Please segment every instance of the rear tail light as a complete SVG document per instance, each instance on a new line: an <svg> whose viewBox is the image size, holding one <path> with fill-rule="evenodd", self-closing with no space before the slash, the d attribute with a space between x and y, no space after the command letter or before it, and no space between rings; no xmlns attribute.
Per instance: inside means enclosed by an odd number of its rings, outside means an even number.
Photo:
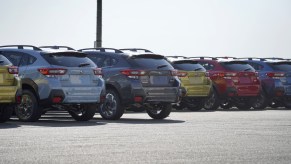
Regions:
<svg viewBox="0 0 291 164"><path fill-rule="evenodd" d="M103 74L102 73L102 69L100 68L95 68L94 70L93 68L94 75L97 75L102 76Z"/></svg>
<svg viewBox="0 0 291 164"><path fill-rule="evenodd" d="M54 75L63 75L65 74L67 70L62 68L39 68L38 71L42 74L47 76Z"/></svg>
<svg viewBox="0 0 291 164"><path fill-rule="evenodd" d="M52 102L55 103L61 103L63 99L64 98L60 96L56 96L52 98Z"/></svg>
<svg viewBox="0 0 291 164"><path fill-rule="evenodd" d="M142 70L124 70L120 71L123 75L130 76L144 76L146 73L146 71Z"/></svg>
<svg viewBox="0 0 291 164"><path fill-rule="evenodd" d="M179 74L178 70L171 70L171 75L174 76L178 76Z"/></svg>
<svg viewBox="0 0 291 164"><path fill-rule="evenodd" d="M285 77L285 73L279 72L270 72L266 73L267 76L271 78L277 79Z"/></svg>
<svg viewBox="0 0 291 164"><path fill-rule="evenodd" d="M205 72L205 77L209 77L210 76L209 72Z"/></svg>
<svg viewBox="0 0 291 164"><path fill-rule="evenodd" d="M141 96L135 96L134 98L134 102L139 103L141 103L143 99Z"/></svg>
<svg viewBox="0 0 291 164"><path fill-rule="evenodd" d="M146 75L146 71L142 70L134 70L129 69L125 70L119 71L122 72L120 73L128 77L129 78L134 79L138 79L140 75L141 76L145 76Z"/></svg>
<svg viewBox="0 0 291 164"><path fill-rule="evenodd" d="M180 72L180 70L177 74L178 77L184 77L188 75L188 73L186 72Z"/></svg>
<svg viewBox="0 0 291 164"><path fill-rule="evenodd" d="M14 66L10 66L9 68L8 66L8 72L11 74L18 74L18 67Z"/></svg>

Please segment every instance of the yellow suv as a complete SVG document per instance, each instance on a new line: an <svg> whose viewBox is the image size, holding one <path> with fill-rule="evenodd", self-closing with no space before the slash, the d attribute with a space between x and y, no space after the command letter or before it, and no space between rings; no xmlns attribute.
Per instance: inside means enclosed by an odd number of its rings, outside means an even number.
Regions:
<svg viewBox="0 0 291 164"><path fill-rule="evenodd" d="M202 109L204 105L205 100L210 94L212 90L212 83L205 68L197 62L182 56L167 56L168 60L178 72L178 76L181 82L181 86L183 91L183 95L182 99L180 103L175 105L174 107L179 110L186 108L190 110L195 111Z"/></svg>
<svg viewBox="0 0 291 164"><path fill-rule="evenodd" d="M18 67L12 66L12 63L5 57L1 55L1 50L0 53L0 123L6 122L10 117L13 111L15 103L19 103L21 99L21 82L19 77L18 76Z"/></svg>

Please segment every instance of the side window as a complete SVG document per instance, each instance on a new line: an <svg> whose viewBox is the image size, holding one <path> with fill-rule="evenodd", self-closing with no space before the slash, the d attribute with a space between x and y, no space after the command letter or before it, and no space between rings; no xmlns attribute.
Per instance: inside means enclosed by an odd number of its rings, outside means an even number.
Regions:
<svg viewBox="0 0 291 164"><path fill-rule="evenodd" d="M214 66L213 64L205 62L199 62L199 64L200 64L207 70L213 70Z"/></svg>
<svg viewBox="0 0 291 164"><path fill-rule="evenodd" d="M103 62L105 58L104 56L94 55L95 54L91 55L88 55L89 58L99 67L103 67Z"/></svg>
<svg viewBox="0 0 291 164"><path fill-rule="evenodd" d="M19 66L22 58L24 54L23 53L13 52L2 52L3 56L4 56L15 66Z"/></svg>
<svg viewBox="0 0 291 164"><path fill-rule="evenodd" d="M18 66L24 66L28 65L28 56L26 55L22 55L22 57Z"/></svg>
<svg viewBox="0 0 291 164"><path fill-rule="evenodd" d="M118 62L118 60L114 58L112 58L112 66L116 65Z"/></svg>
<svg viewBox="0 0 291 164"><path fill-rule="evenodd" d="M111 59L112 58L108 57L103 61L103 66L101 67L106 67L111 66Z"/></svg>

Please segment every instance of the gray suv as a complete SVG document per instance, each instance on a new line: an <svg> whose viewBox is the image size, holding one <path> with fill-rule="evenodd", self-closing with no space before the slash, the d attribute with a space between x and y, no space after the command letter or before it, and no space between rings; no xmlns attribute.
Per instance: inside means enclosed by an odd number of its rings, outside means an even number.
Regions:
<svg viewBox="0 0 291 164"><path fill-rule="evenodd" d="M99 105L105 97L105 84L102 75L102 70L83 53L71 50L59 51L44 51L38 47L23 45L16 45L11 46L0 46L0 51L2 55L9 59L14 65L19 67L19 75L22 81L22 86L23 92L21 102L15 109L15 112L18 118L22 121L36 121L40 118L42 114L51 109L56 109L67 110L74 119L78 121L87 121L94 117L94 115Z"/></svg>

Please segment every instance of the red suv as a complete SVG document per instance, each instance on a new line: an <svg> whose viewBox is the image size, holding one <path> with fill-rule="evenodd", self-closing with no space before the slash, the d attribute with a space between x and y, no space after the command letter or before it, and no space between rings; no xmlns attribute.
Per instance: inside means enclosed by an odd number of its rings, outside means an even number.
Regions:
<svg viewBox="0 0 291 164"><path fill-rule="evenodd" d="M215 110L220 106L225 109L235 106L239 109L247 110L251 108L254 100L258 97L261 89L259 80L257 74L252 66L251 66L246 62L238 60L226 58L193 57L192 59L199 62L209 73L210 78L213 82L213 92L206 102L204 108L207 110Z"/></svg>

